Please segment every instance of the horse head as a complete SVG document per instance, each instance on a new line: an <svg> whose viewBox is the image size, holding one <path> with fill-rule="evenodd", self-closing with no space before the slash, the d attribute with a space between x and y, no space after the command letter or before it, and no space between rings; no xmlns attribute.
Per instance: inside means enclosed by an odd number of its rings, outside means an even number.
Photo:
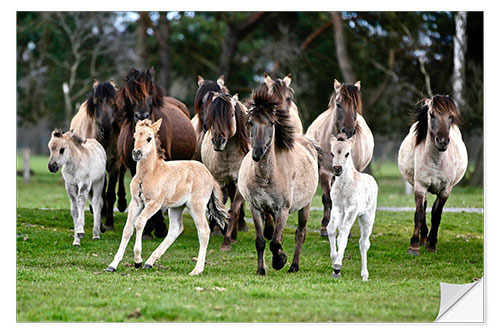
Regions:
<svg viewBox="0 0 500 333"><path fill-rule="evenodd" d="M451 125L458 121L458 115L457 108L453 100L450 96L435 95L430 99L425 100L425 104L427 107L428 130L431 137L432 141L437 149L442 152L447 150L451 138L449 138Z"/></svg>
<svg viewBox="0 0 500 333"><path fill-rule="evenodd" d="M196 92L194 105L196 114L198 115L203 131L205 132L209 129L206 125L206 112L209 106L213 100L214 93L224 93L229 94L229 91L225 85L224 79L224 75L221 75L216 81L206 80L201 76L198 76L198 88Z"/></svg>
<svg viewBox="0 0 500 333"><path fill-rule="evenodd" d="M117 108L115 99L116 93L116 87L112 79L108 82L102 83L94 79L93 88L87 100L87 111L90 116L94 118L99 130L97 134L99 140L108 140L111 136L115 119L115 115Z"/></svg>
<svg viewBox="0 0 500 333"><path fill-rule="evenodd" d="M349 139L356 134L357 114L362 112L362 105L360 93L361 85L360 81L358 81L353 85L343 83L343 84L335 80L334 86L335 90L335 95L330 102L330 108L334 102L335 125L339 132L340 133L346 135Z"/></svg>

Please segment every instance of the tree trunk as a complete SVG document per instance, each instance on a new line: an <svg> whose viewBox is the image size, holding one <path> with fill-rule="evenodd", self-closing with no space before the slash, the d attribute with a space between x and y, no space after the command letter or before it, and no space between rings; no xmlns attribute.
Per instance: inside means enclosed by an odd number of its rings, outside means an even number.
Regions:
<svg viewBox="0 0 500 333"><path fill-rule="evenodd" d="M455 25L454 48L454 54L453 85L453 96L459 108L463 110L465 105L464 97L465 75L465 55L467 46L466 43L466 32L467 12L458 12L455 16Z"/></svg>
<svg viewBox="0 0 500 333"><path fill-rule="evenodd" d="M169 22L166 16L166 13L161 13L159 18L158 27L155 29L154 34L159 47L160 66L158 74L158 82L164 89L165 94L169 96L170 80L171 67L170 42L170 29Z"/></svg>
<svg viewBox="0 0 500 333"><path fill-rule="evenodd" d="M139 12L139 19L137 20L136 37L136 53L137 57L136 64L137 69L142 70L146 70L146 47L147 33L148 23L150 19L148 12Z"/></svg>
<svg viewBox="0 0 500 333"><path fill-rule="evenodd" d="M338 12L331 12L331 14L334 30L334 37L337 57L339 64L340 69L343 76L344 81L353 85L355 81L355 75L352 69L351 62L348 55L347 50L347 45L344 33L343 22Z"/></svg>

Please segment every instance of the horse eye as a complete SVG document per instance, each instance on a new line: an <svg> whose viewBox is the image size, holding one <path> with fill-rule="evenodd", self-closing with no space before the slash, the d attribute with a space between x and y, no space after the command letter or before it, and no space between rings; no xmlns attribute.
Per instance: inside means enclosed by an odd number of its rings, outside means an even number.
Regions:
<svg viewBox="0 0 500 333"><path fill-rule="evenodd" d="M341 108L341 105L338 103L336 103L337 108Z"/></svg>
<svg viewBox="0 0 500 333"><path fill-rule="evenodd" d="M433 120L435 117L436 116L432 113L430 113L430 116Z"/></svg>
<svg viewBox="0 0 500 333"><path fill-rule="evenodd" d="M333 158L334 156L334 154L332 153L330 153Z"/></svg>
<svg viewBox="0 0 500 333"><path fill-rule="evenodd" d="M64 153L65 149L66 148L60 148L59 153L62 154Z"/></svg>
<svg viewBox="0 0 500 333"><path fill-rule="evenodd" d="M151 137L148 137L147 140L148 144L152 139Z"/></svg>
<svg viewBox="0 0 500 333"><path fill-rule="evenodd" d="M349 156L349 152L345 154L346 159L348 156Z"/></svg>

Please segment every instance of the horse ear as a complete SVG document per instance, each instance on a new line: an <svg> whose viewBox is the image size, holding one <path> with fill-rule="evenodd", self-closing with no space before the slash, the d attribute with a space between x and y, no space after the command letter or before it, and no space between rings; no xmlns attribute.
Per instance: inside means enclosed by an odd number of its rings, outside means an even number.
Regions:
<svg viewBox="0 0 500 333"><path fill-rule="evenodd" d="M236 93L231 99L231 103L234 109L235 107L236 109L236 106L239 100L238 98L238 94Z"/></svg>
<svg viewBox="0 0 500 333"><path fill-rule="evenodd" d="M433 99L425 99L424 104L425 102L425 104L429 109L431 108L432 100Z"/></svg>
<svg viewBox="0 0 500 333"><path fill-rule="evenodd" d="M152 81L154 81L155 71L153 66L151 66L150 69L149 68L147 72L150 76Z"/></svg>
<svg viewBox="0 0 500 333"><path fill-rule="evenodd" d="M341 83L335 79L334 82L334 86L336 94L339 93L339 92L341 88Z"/></svg>
<svg viewBox="0 0 500 333"><path fill-rule="evenodd" d="M99 83L100 82L96 79L94 79L93 86L94 91L97 87Z"/></svg>
<svg viewBox="0 0 500 333"><path fill-rule="evenodd" d="M359 81L357 81L354 85L358 90L359 92L361 89L361 82Z"/></svg>
<svg viewBox="0 0 500 333"><path fill-rule="evenodd" d="M198 82L197 80L198 87L201 87L202 83L203 83L204 79L202 76L198 75Z"/></svg>
<svg viewBox="0 0 500 333"><path fill-rule="evenodd" d="M264 73L264 81L267 87L270 89L272 88L274 82L273 81L271 77L266 73Z"/></svg>
<svg viewBox="0 0 500 333"><path fill-rule="evenodd" d="M283 81L288 88L291 82L291 74L288 74L287 76L283 78Z"/></svg>
<svg viewBox="0 0 500 333"><path fill-rule="evenodd" d="M162 121L162 118L159 118L156 122L151 125L152 128L155 133L159 131Z"/></svg>
<svg viewBox="0 0 500 333"><path fill-rule="evenodd" d="M223 88L225 83L224 80L224 75L222 75L217 79L217 83L222 90Z"/></svg>

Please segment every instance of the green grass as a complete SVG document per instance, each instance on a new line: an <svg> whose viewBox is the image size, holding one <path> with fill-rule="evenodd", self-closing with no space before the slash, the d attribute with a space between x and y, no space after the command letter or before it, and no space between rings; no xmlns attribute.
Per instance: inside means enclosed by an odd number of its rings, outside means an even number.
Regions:
<svg viewBox="0 0 500 333"><path fill-rule="evenodd" d="M91 215L86 213L86 234L79 249L72 247L72 224L67 197L60 174L48 174L46 157L36 157L31 161L35 175L28 186L17 176L17 321L97 321L264 322L409 322L434 320L439 310L439 282L469 283L483 276L483 214L469 213L444 213L439 236L438 253L423 252L418 258L406 255L413 224L413 212L378 212L371 239L372 245L368 253L369 282L362 282L360 276L359 227L355 225L347 247L340 281L332 280L328 239L320 239L318 232L322 211L312 211L301 259L300 272L293 274L286 273L293 254L296 213L289 219L283 238L283 245L289 260L282 271L271 269L271 253L266 249L267 277L256 276L255 232L251 223L249 232L239 234L237 243L229 253L221 253L218 249L222 241L222 236L213 236L210 241L205 270L200 276L192 277L187 275L194 267L193 257L197 256L198 242L193 222L188 214L184 215L185 230L150 272L133 268L133 238L116 273L103 273L118 248L126 213L116 213L117 231L104 233L100 241L91 241ZM402 198L403 186L395 165L385 164L375 174L380 187L379 206L412 206L412 199ZM446 206L482 207L483 195L481 189L458 188L451 194L457 199ZM161 240L143 241L143 258L147 259ZM313 206L322 206L317 194ZM35 207L51 207L55 210L40 210ZM396 197L388 200L393 193Z"/></svg>

